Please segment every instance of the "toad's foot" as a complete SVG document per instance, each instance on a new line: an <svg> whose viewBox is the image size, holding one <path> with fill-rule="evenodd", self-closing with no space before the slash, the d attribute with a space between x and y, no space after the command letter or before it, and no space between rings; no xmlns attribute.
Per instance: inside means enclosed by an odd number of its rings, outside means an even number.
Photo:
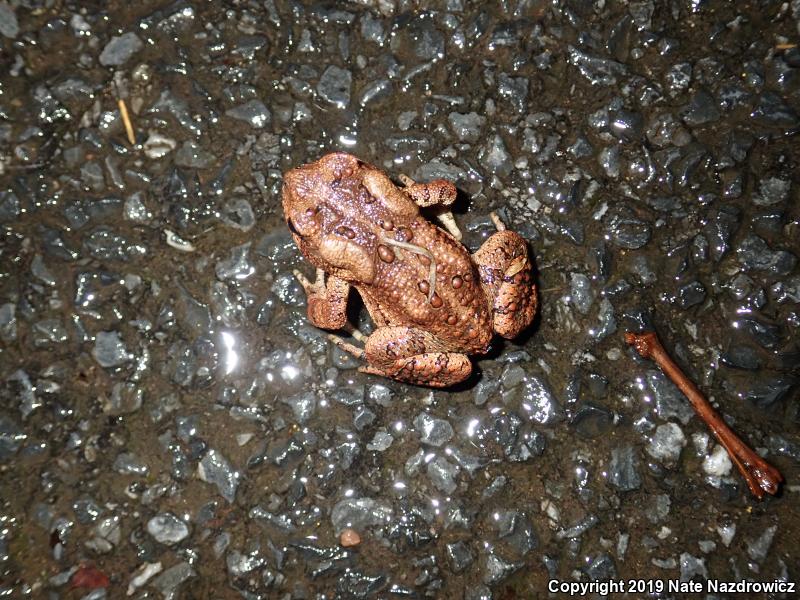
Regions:
<svg viewBox="0 0 800 600"><path fill-rule="evenodd" d="M508 228L506 226L499 217L495 211L491 211L489 215L498 232L499 231L504 231Z"/></svg>
<svg viewBox="0 0 800 600"><path fill-rule="evenodd" d="M293 273L295 277L304 289L307 295L319 294L324 292L325 284L325 274L323 270L318 268L315 275L315 281L312 282L300 271L294 268Z"/></svg>
<svg viewBox="0 0 800 600"><path fill-rule="evenodd" d="M294 274L306 292L308 308L307 313L309 319L316 327L335 330L343 328L347 322L346 312L347 300L349 292L349 283L332 275L325 282L325 272L321 269L317 269L315 282L311 282L300 272L295 269Z"/></svg>
<svg viewBox="0 0 800 600"><path fill-rule="evenodd" d="M398 177L401 183L407 188L413 185L416 183L412 178L402 173L397 176Z"/></svg>
<svg viewBox="0 0 800 600"><path fill-rule="evenodd" d="M461 241L463 236L462 233L458 227L453 214L452 211L447 211L437 215L437 219L445 228L457 241Z"/></svg>
<svg viewBox="0 0 800 600"><path fill-rule="evenodd" d="M349 322L344 325L342 329L353 337L353 338L362 343L366 343L368 336L362 333L359 329L352 325Z"/></svg>
<svg viewBox="0 0 800 600"><path fill-rule="evenodd" d="M331 334L327 334L328 339L343 351L356 357L363 360L367 357L364 350L356 346L347 342L338 336Z"/></svg>

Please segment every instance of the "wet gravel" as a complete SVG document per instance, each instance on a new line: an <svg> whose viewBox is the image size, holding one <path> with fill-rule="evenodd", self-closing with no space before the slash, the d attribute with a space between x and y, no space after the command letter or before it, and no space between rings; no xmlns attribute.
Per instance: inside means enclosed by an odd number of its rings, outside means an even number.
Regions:
<svg viewBox="0 0 800 600"><path fill-rule="evenodd" d="M800 340L799 2L580 1L475 3L445 0L423 10L404 0L345 3L94 3L0 0L0 598L488 598L545 597L548 580L797 581ZM474 380L454 390L432 391L364 375L305 318L305 296L291 269L309 271L283 224L279 198L282 172L334 149L346 150L397 175L454 180L462 192L455 213L472 251L492 232L490 210L528 239L536 260L541 312L532 329L515 342L495 342ZM787 478L781 494L758 503L674 385L624 344L622 331L655 326L669 350L739 432ZM129 143L117 103L123 97L134 124L135 144ZM355 301L351 320L369 332L369 317Z"/></svg>

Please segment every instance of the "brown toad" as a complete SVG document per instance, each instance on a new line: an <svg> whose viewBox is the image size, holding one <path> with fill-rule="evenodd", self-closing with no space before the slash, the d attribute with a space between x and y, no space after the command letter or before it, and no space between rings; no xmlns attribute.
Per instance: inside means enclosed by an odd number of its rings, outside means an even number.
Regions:
<svg viewBox="0 0 800 600"><path fill-rule="evenodd" d="M532 322L538 305L526 243L520 235L508 230L495 218L498 230L472 256L456 237L425 219L418 207L451 205L457 194L453 184L442 179L423 185L405 179L406 187L398 189L384 173L346 153L327 154L318 161L291 170L285 174L282 196L285 219L302 254L318 269L314 284L295 271L308 296L308 318L317 327L334 330L346 327L346 302L351 285L357 289L377 328L367 338L355 331L353 336L366 343L362 349L331 336L340 347L369 363L359 370L419 385L446 387L465 380L472 370L468 354L485 354L494 332L511 339ZM453 221L447 227L460 237Z"/></svg>

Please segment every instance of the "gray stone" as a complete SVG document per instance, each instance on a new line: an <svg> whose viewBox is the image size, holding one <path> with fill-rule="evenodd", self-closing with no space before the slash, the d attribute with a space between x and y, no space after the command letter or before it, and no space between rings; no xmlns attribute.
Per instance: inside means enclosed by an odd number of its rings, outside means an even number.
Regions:
<svg viewBox="0 0 800 600"><path fill-rule="evenodd" d="M118 455L113 464L113 469L117 472L124 475L130 475L145 476L149 473L149 468L147 464L138 458L133 453L123 452Z"/></svg>
<svg viewBox="0 0 800 600"><path fill-rule="evenodd" d="M720 361L726 365L734 368L755 371L761 368L762 364L759 354L754 347L732 343L725 352L720 355Z"/></svg>
<svg viewBox="0 0 800 600"><path fill-rule="evenodd" d="M791 186L791 181L786 179L782 179L775 177L771 177L760 180L758 192L753 195L753 203L757 206L771 206L785 201L788 197Z"/></svg>
<svg viewBox="0 0 800 600"><path fill-rule="evenodd" d="M133 355L127 351L124 343L121 339L118 332L114 331L99 331L96 336L94 348L92 350L92 354L96 361L103 367L115 367L123 364L133 359Z"/></svg>
<svg viewBox="0 0 800 600"><path fill-rule="evenodd" d="M705 286L698 281L692 281L678 288L678 292L676 298L676 302L679 307L684 310L688 308L702 303L706 297L706 293Z"/></svg>
<svg viewBox="0 0 800 600"><path fill-rule="evenodd" d="M218 159L215 155L205 150L196 142L190 140L185 142L177 151L174 158L175 164L179 166L198 169L203 169L212 165Z"/></svg>
<svg viewBox="0 0 800 600"><path fill-rule="evenodd" d="M493 378L483 377L475 386L473 390L473 400L476 406L483 406L489 399L497 394L500 385L497 380Z"/></svg>
<svg viewBox="0 0 800 600"><path fill-rule="evenodd" d="M613 448L611 452L611 459L609 467L609 482L621 491L630 491L638 489L641 485L642 481L638 471L638 460L635 448L629 445Z"/></svg>
<svg viewBox="0 0 800 600"><path fill-rule="evenodd" d="M445 51L445 37L437 28L431 13L425 12L419 12L413 18L397 29L390 41L390 48L395 54L412 62L417 61L430 61L443 58Z"/></svg>
<svg viewBox="0 0 800 600"><path fill-rule="evenodd" d="M704 559L698 558L688 553L684 552L679 556L680 570L680 582L686 582L700 578L704 580L708 579L708 575Z"/></svg>
<svg viewBox="0 0 800 600"><path fill-rule="evenodd" d="M120 524L122 519L117 515L112 515L104 518L100 519L92 529L92 536L86 543L86 547L98 553L106 553L112 551L114 547L120 543L122 533Z"/></svg>
<svg viewBox="0 0 800 600"><path fill-rule="evenodd" d="M757 104L751 115L752 119L759 124L789 133L800 124L800 115L784 101L781 94L776 93L772 91L767 91L762 93L758 100Z"/></svg>
<svg viewBox="0 0 800 600"><path fill-rule="evenodd" d="M187 538L190 532L186 523L170 512L158 514L149 520L147 524L147 531L157 542L168 545L173 545Z"/></svg>
<svg viewBox="0 0 800 600"><path fill-rule="evenodd" d="M503 98L507 99L518 112L523 113L527 106L527 101L529 82L528 77L512 77L502 72L498 77L498 95Z"/></svg>
<svg viewBox="0 0 800 600"><path fill-rule="evenodd" d="M21 208L19 199L14 192L6 190L0 190L0 222L6 222L15 220L19 216Z"/></svg>
<svg viewBox="0 0 800 600"><path fill-rule="evenodd" d="M10 419L0 414L0 460L5 461L13 456L27 438L27 434Z"/></svg>
<svg viewBox="0 0 800 600"><path fill-rule="evenodd" d="M385 33L382 21L379 19L372 16L371 12L365 11L362 16L361 21L361 36L365 39L381 46L385 40Z"/></svg>
<svg viewBox="0 0 800 600"><path fill-rule="evenodd" d="M641 139L644 131L644 120L642 114L624 110L618 110L611 114L609 128L612 135L625 142L633 142Z"/></svg>
<svg viewBox="0 0 800 600"><path fill-rule="evenodd" d="M464 600L492 600L493 596L490 588L480 583L479 585L469 586L465 589L464 596Z"/></svg>
<svg viewBox="0 0 800 600"><path fill-rule="evenodd" d="M392 435L384 431L379 431L375 433L371 442L367 443L366 448L369 451L377 451L382 452L386 450L390 447L394 440Z"/></svg>
<svg viewBox="0 0 800 600"><path fill-rule="evenodd" d="M499 382L505 390L510 390L524 381L526 376L526 371L520 364L507 364L502 373ZM486 385L483 386L484 388L494 382L494 388L488 388L492 391L496 391L497 387L497 380L486 380ZM481 390L481 394L485 394L485 390ZM478 404L477 399L475 404ZM482 403L486 402L484 399Z"/></svg>
<svg viewBox="0 0 800 600"><path fill-rule="evenodd" d="M700 88L694 95L689 103L685 108L683 114L683 119L686 124L690 126L697 126L713 122L719 120L720 116L720 112L714 99L709 92Z"/></svg>
<svg viewBox="0 0 800 600"><path fill-rule="evenodd" d="M757 562L763 562L766 558L773 541L774 536L778 528L776 524L764 529L758 537L746 539L746 547L748 556L753 560Z"/></svg>
<svg viewBox="0 0 800 600"><path fill-rule="evenodd" d="M144 45L141 39L134 32L129 32L119 36L113 37L104 48L100 55L99 60L100 64L104 66L120 66L127 62L130 58L142 49Z"/></svg>
<svg viewBox="0 0 800 600"><path fill-rule="evenodd" d="M316 395L310 391L297 394L281 399L282 402L290 407L298 423L305 424L313 415L316 408Z"/></svg>
<svg viewBox="0 0 800 600"><path fill-rule="evenodd" d="M442 161L438 159L435 159L420 166L415 172L414 178L418 181L428 181L439 178L445 179L452 182L456 182L465 179L467 176L464 170L459 167Z"/></svg>
<svg viewBox="0 0 800 600"><path fill-rule="evenodd" d="M392 517L392 510L390 505L367 497L359 498L346 498L335 504L331 512L331 521L337 534L348 527L362 532L366 527L384 525L389 522Z"/></svg>
<svg viewBox="0 0 800 600"><path fill-rule="evenodd" d="M439 447L448 442L453 436L454 432L450 423L445 420L435 418L428 413L422 412L414 420L414 426L420 437L420 441L424 444Z"/></svg>
<svg viewBox="0 0 800 600"><path fill-rule="evenodd" d="M5 342L10 342L16 339L17 335L16 305L12 303L6 303L1 305L0 306L0 338Z"/></svg>
<svg viewBox="0 0 800 600"><path fill-rule="evenodd" d="M722 206L719 211L714 211L706 226L706 234L709 240L710 253L713 260L718 261L722 258L729 248L729 243L732 236L738 228L740 224L740 214L738 209L733 206Z"/></svg>
<svg viewBox="0 0 800 600"><path fill-rule="evenodd" d="M221 211L220 218L225 224L241 231L249 231L255 224L255 217L253 209L250 203L246 198L238 197L227 201L223 206Z"/></svg>
<svg viewBox="0 0 800 600"><path fill-rule="evenodd" d="M261 129L267 126L271 122L272 116L270 111L260 99L253 99L244 104L228 109L225 114L231 118L249 123L254 129Z"/></svg>
<svg viewBox="0 0 800 600"><path fill-rule="evenodd" d="M479 140L487 118L474 112L464 114L456 112L451 112L448 116L448 120L451 128L458 139L465 142L473 143Z"/></svg>
<svg viewBox="0 0 800 600"><path fill-rule="evenodd" d="M372 384L366 391L366 400L370 402L386 408L392 406L392 390L387 386L380 384Z"/></svg>
<svg viewBox="0 0 800 600"><path fill-rule="evenodd" d="M646 378L648 386L653 395L655 402L655 409L658 416L665 420L676 418L686 425L695 414L685 397L671 381L665 377L661 371L653 369L647 371Z"/></svg>
<svg viewBox="0 0 800 600"><path fill-rule="evenodd" d="M221 281L232 280L241 280L251 275L254 269L249 260L249 251L252 242L246 242L246 243L230 248L228 257L220 260L216 263L215 268L216 277Z"/></svg>
<svg viewBox="0 0 800 600"><path fill-rule="evenodd" d="M594 299L594 295L589 278L585 275L580 273L572 273L570 280L570 299L572 303L579 312L584 315L588 314Z"/></svg>
<svg viewBox="0 0 800 600"><path fill-rule="evenodd" d="M608 177L615 179L619 177L621 168L621 163L620 150L618 145L614 145L602 149L598 156L598 162L605 172Z"/></svg>
<svg viewBox="0 0 800 600"><path fill-rule="evenodd" d="M597 525L599 521L598 517L593 514L589 514L574 525L565 529L561 529L556 532L556 538L561 540L578 538L586 532Z"/></svg>
<svg viewBox="0 0 800 600"><path fill-rule="evenodd" d="M354 412L353 421L354 426L357 431L362 431L371 425L378 416L367 406L361 405L357 406Z"/></svg>
<svg viewBox="0 0 800 600"><path fill-rule="evenodd" d="M667 423L658 426L654 435L652 436L646 449L650 456L669 465L674 464L679 459L681 451L686 444L686 439L682 431L678 425L674 423Z"/></svg>
<svg viewBox="0 0 800 600"><path fill-rule="evenodd" d="M612 214L607 223L607 234L614 244L620 247L628 249L638 249L643 247L649 242L652 233L650 225L646 223L627 211L621 212Z"/></svg>
<svg viewBox="0 0 800 600"><path fill-rule="evenodd" d="M736 250L738 260L746 270L752 270L765 271L773 275L781 276L790 274L797 263L797 259L791 252L780 250L771 250L764 239L752 233L740 243Z"/></svg>
<svg viewBox="0 0 800 600"><path fill-rule="evenodd" d="M490 172L498 175L504 177L509 175L513 167L510 155L507 150L504 142L502 138L499 134L494 134L481 149L479 156L479 160L484 167Z"/></svg>
<svg viewBox="0 0 800 600"><path fill-rule="evenodd" d="M388 79L379 79L368 84L360 91L358 98L358 103L362 106L366 106L369 104L391 96L393 91L392 84Z"/></svg>
<svg viewBox="0 0 800 600"><path fill-rule="evenodd" d="M656 523L665 519L669 514L671 506L671 500L669 495L665 494L655 494L657 495L650 496L651 508L645 512L651 522Z"/></svg>
<svg viewBox="0 0 800 600"><path fill-rule="evenodd" d="M511 562L507 561L493 553L487 555L484 568L483 582L488 585L494 585L505 579L524 565L522 562Z"/></svg>
<svg viewBox="0 0 800 600"><path fill-rule="evenodd" d="M576 67L579 71L587 80L592 86L610 86L616 84L619 77L627 74L627 67L622 63L598 56L588 54L580 51L572 46L568 46L568 62Z"/></svg>
<svg viewBox="0 0 800 600"><path fill-rule="evenodd" d="M616 331L617 327L617 321L614 312L614 307L608 297L603 297L599 304L598 317L598 326L589 330L589 334L596 340L602 340Z"/></svg>
<svg viewBox="0 0 800 600"><path fill-rule="evenodd" d="M236 550L230 550L226 556L226 563L229 576L236 578L241 577L264 565L265 561L264 557L252 554L243 554Z"/></svg>
<svg viewBox="0 0 800 600"><path fill-rule="evenodd" d="M691 81L692 75L692 67L690 63L679 63L672 66L672 67L666 74L665 79L668 87L673 93L677 93L687 89Z"/></svg>
<svg viewBox="0 0 800 600"><path fill-rule="evenodd" d="M340 68L334 65L329 65L325 70L322 75L317 86L317 92L321 98L341 109L345 108L349 105L351 97L352 73L348 70Z"/></svg>
<svg viewBox="0 0 800 600"><path fill-rule="evenodd" d="M446 553L452 573L459 573L463 571L474 562L474 557L467 543L462 541L446 544Z"/></svg>
<svg viewBox="0 0 800 600"><path fill-rule="evenodd" d="M433 484L437 489L445 493L450 494L454 492L457 486L456 479L460 468L446 460L443 456L437 456L427 464L427 473Z"/></svg>
<svg viewBox="0 0 800 600"><path fill-rule="evenodd" d="M234 470L225 457L214 449L210 449L205 455L198 465L198 474L201 480L215 485L218 489L220 494L229 502L233 502L235 497L241 475L238 471Z"/></svg>
<svg viewBox="0 0 800 600"><path fill-rule="evenodd" d="M19 25L14 11L8 3L4 1L0 3L0 34L8 38L15 39L19 32Z"/></svg>
<svg viewBox="0 0 800 600"><path fill-rule="evenodd" d="M188 562L181 562L169 568L153 579L151 584L155 589L160 591L165 600L177 600L178 587L185 581L190 578L196 576L196 573Z"/></svg>
<svg viewBox="0 0 800 600"><path fill-rule="evenodd" d="M165 136L156 131L150 131L147 139L143 145L143 151L148 158L155 160L162 158L176 148L177 142L173 139Z"/></svg>
<svg viewBox="0 0 800 600"><path fill-rule="evenodd" d="M530 374L523 383L522 387L521 408L529 419L541 425L551 425L561 421L565 418L564 412L546 380Z"/></svg>
<svg viewBox="0 0 800 600"><path fill-rule="evenodd" d="M140 191L132 194L125 199L122 212L124 219L141 223L147 222L152 216L144 201L146 195Z"/></svg>
<svg viewBox="0 0 800 600"><path fill-rule="evenodd" d="M617 572L615 563L612 557L604 553L596 556L589 565L585 567L585 572L591 581L608 581L617 578Z"/></svg>

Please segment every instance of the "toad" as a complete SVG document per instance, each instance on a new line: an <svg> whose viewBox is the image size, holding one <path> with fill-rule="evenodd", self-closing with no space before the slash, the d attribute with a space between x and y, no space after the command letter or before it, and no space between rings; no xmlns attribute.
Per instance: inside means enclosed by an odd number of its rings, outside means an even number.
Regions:
<svg viewBox="0 0 800 600"><path fill-rule="evenodd" d="M282 196L285 220L301 253L317 269L314 283L297 270L295 274L308 295L308 319L317 327L330 330L348 329L363 349L336 336L328 336L341 348L366 362L361 371L423 386L447 387L465 380L473 369L468 355L486 353L494 333L512 339L531 323L537 309L537 298L526 241L492 215L497 230L473 255L459 242L460 234L449 211L443 221L447 231L423 217L419 207L447 207L456 199L456 186L443 179L421 184L404 177L402 187L397 187L384 172L346 153L336 152L285 173ZM350 287L356 288L377 328L367 337L347 324L346 309Z"/></svg>

